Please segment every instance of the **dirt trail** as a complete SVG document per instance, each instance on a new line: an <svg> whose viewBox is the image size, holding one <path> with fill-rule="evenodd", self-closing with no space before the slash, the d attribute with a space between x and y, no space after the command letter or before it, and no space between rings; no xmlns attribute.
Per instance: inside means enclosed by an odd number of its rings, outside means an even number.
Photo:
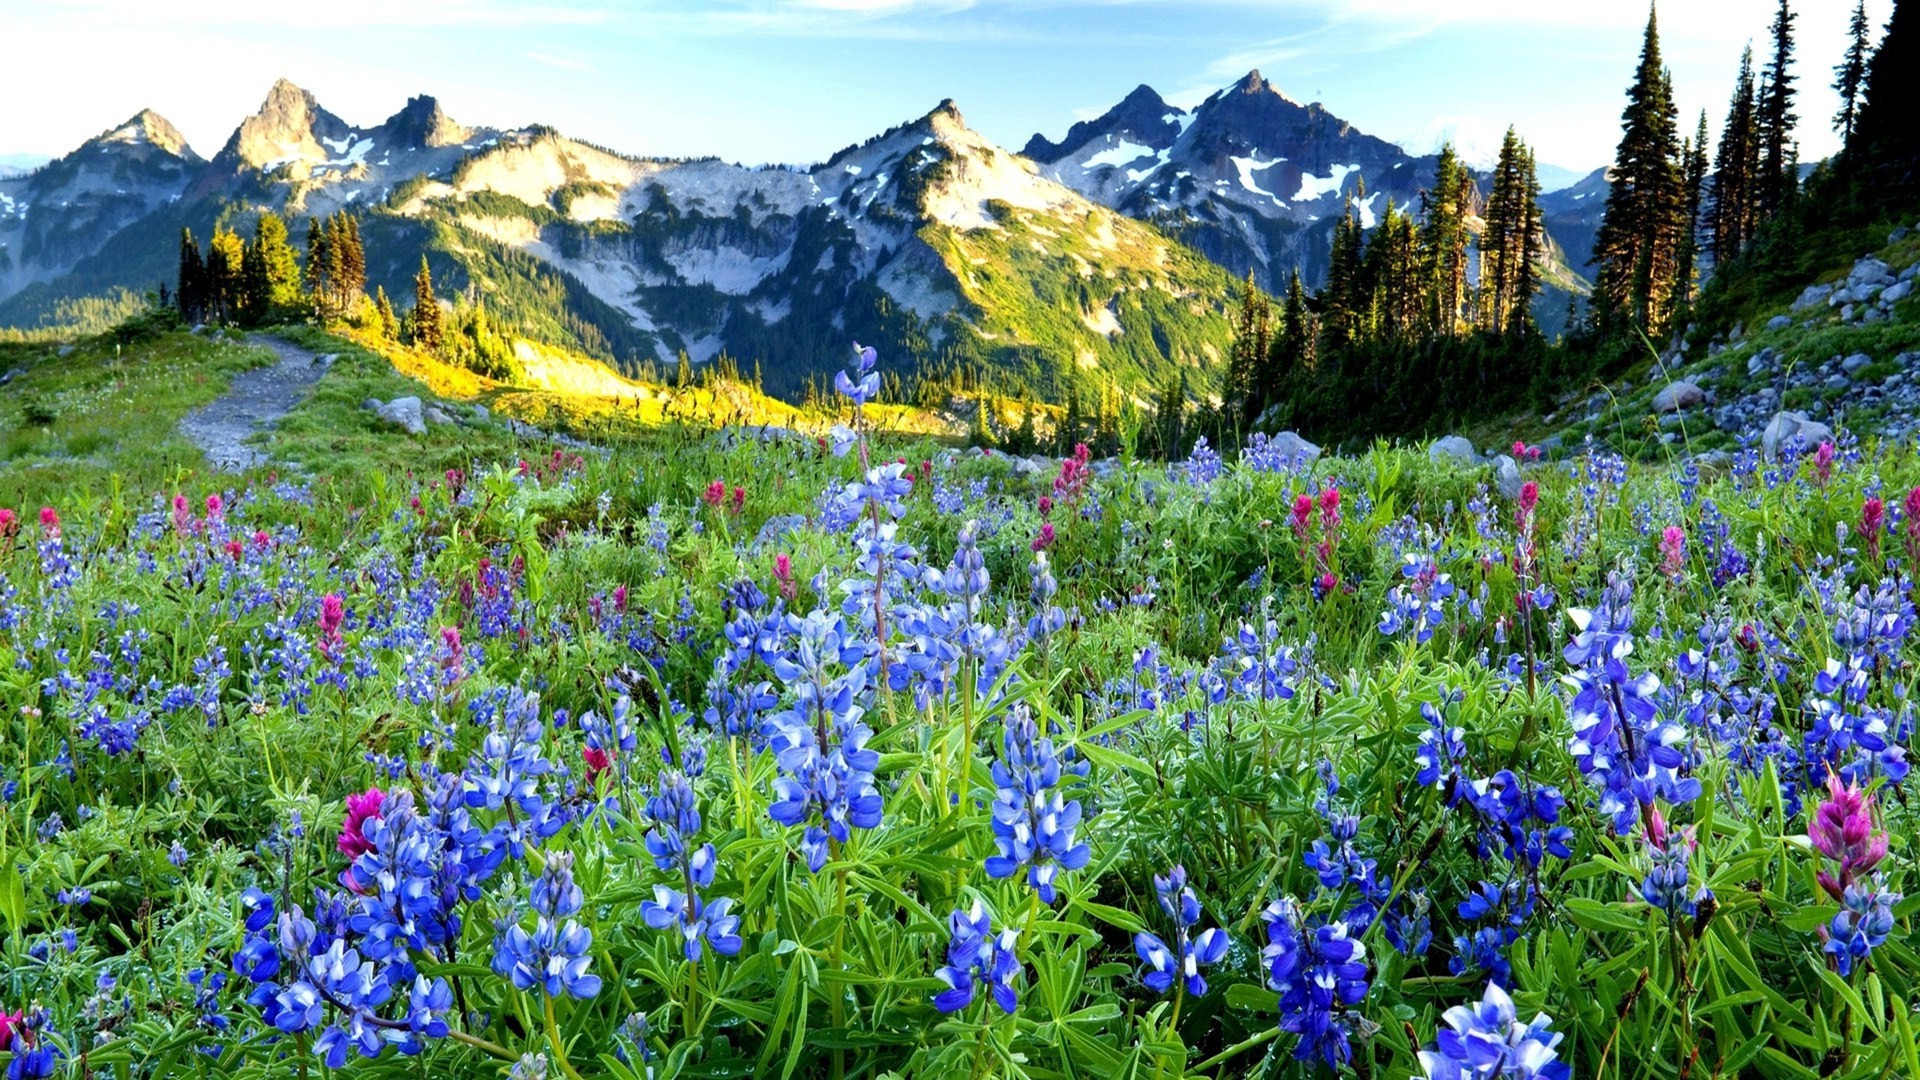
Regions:
<svg viewBox="0 0 1920 1080"><path fill-rule="evenodd" d="M277 360L270 366L246 371L233 378L225 395L181 420L180 432L204 450L211 464L217 469L240 471L266 464L268 456L245 442L252 434L272 424L298 404L327 369L330 360L303 347L266 335L251 335L248 343L273 351Z"/></svg>

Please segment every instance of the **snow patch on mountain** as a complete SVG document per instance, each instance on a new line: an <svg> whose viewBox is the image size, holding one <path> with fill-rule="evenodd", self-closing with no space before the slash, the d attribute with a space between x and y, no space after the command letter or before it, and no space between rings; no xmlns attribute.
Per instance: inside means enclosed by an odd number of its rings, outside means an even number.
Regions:
<svg viewBox="0 0 1920 1080"><path fill-rule="evenodd" d="M1299 189L1294 196L1295 201L1313 201L1341 191L1347 176L1360 170L1359 164L1335 165L1330 166L1329 176L1319 177L1303 170Z"/></svg>
<svg viewBox="0 0 1920 1080"><path fill-rule="evenodd" d="M1256 169L1266 169L1285 160L1283 157L1271 162L1260 162L1256 154L1248 156L1234 156L1230 159L1238 174L1240 185L1251 193L1269 198L1281 209L1287 209L1287 204L1280 197L1260 186L1251 173Z"/></svg>

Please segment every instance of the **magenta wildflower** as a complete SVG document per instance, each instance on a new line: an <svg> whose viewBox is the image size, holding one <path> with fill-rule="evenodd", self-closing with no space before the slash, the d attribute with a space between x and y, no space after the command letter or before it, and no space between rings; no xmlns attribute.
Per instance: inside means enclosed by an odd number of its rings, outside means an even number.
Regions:
<svg viewBox="0 0 1920 1080"><path fill-rule="evenodd" d="M1819 884L1834 900L1843 900L1848 887L1868 873L1883 860L1888 851L1888 835L1874 826L1872 814L1876 796L1862 791L1858 785L1843 785L1837 775L1830 772L1828 782L1829 797L1818 805L1808 829L1808 839L1817 852L1836 863L1837 874L1822 869L1818 875Z"/></svg>

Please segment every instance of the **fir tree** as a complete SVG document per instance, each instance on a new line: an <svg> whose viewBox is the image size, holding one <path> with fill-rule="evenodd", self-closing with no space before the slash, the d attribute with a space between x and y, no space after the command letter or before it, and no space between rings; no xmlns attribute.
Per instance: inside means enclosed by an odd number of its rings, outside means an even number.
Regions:
<svg viewBox="0 0 1920 1080"><path fill-rule="evenodd" d="M430 269L426 258L423 254L419 271L415 277L415 302L409 321L410 336L415 347L433 354L439 354L443 346L441 309L434 293Z"/></svg>
<svg viewBox="0 0 1920 1080"><path fill-rule="evenodd" d="M191 324L203 323L208 317L207 275L198 244L189 228L182 228L176 290L176 302L184 320Z"/></svg>
<svg viewBox="0 0 1920 1080"><path fill-rule="evenodd" d="M1849 25L1850 43L1842 63L1836 66L1833 88L1841 99L1841 106L1833 120L1835 130L1843 136L1843 140L1851 137L1866 76L1867 63L1871 53L1870 38L1870 25L1865 12L1864 0L1858 0Z"/></svg>
<svg viewBox="0 0 1920 1080"><path fill-rule="evenodd" d="M1602 223L1596 235L1594 260L1599 266L1593 300L1594 323L1604 333L1617 333L1632 324L1656 339L1663 333L1675 280L1685 198L1670 80L1661 64L1656 17L1650 12L1638 67L1622 116L1623 128Z"/></svg>
<svg viewBox="0 0 1920 1080"><path fill-rule="evenodd" d="M1862 99L1846 149L1847 166L1855 177L1864 202L1870 207L1909 208L1920 199L1920 124L1914 123L1913 102L1920 99L1920 0L1895 0L1893 11L1867 69Z"/></svg>
<svg viewBox="0 0 1920 1080"><path fill-rule="evenodd" d="M1700 113L1695 135L1683 145L1683 178L1685 202L1684 219L1676 271L1675 306L1673 318L1675 322L1682 322L1694 295L1703 192L1707 170L1706 144L1708 137L1708 122L1705 110Z"/></svg>
<svg viewBox="0 0 1920 1080"><path fill-rule="evenodd" d="M213 320L223 322L235 322L240 316L245 245L237 234L224 228L217 228L209 243L206 259L206 274L208 305Z"/></svg>
<svg viewBox="0 0 1920 1080"><path fill-rule="evenodd" d="M1432 332L1451 337L1456 334L1465 301L1468 233L1465 222L1472 196L1472 179L1449 142L1441 147L1433 186L1421 194L1424 223L1419 232L1420 259L1427 300L1426 322Z"/></svg>
<svg viewBox="0 0 1920 1080"><path fill-rule="evenodd" d="M349 311L363 297L366 280L366 263L357 216L341 211L345 244L342 257L342 278L340 288Z"/></svg>
<svg viewBox="0 0 1920 1080"><path fill-rule="evenodd" d="M1711 247L1715 263L1726 263L1738 255L1751 240L1756 223L1754 199L1759 150L1752 51L1750 46L1745 50L1716 155L1712 180Z"/></svg>
<svg viewBox="0 0 1920 1080"><path fill-rule="evenodd" d="M1332 348L1343 347L1355 338L1362 308L1362 233L1352 202L1348 200L1332 235L1326 284L1322 292L1324 316L1324 331Z"/></svg>
<svg viewBox="0 0 1920 1080"><path fill-rule="evenodd" d="M248 241L243 249L238 313L240 324L249 327L259 327L268 320L272 308L270 283L263 248L257 241Z"/></svg>
<svg viewBox="0 0 1920 1080"><path fill-rule="evenodd" d="M1534 248L1530 240L1534 219L1530 156L1511 126L1505 135L1496 165L1485 217L1485 228L1480 238L1484 328L1503 334L1515 325L1517 311L1520 323L1524 325L1533 287L1531 261Z"/></svg>
<svg viewBox="0 0 1920 1080"><path fill-rule="evenodd" d="M1793 47L1793 23L1797 17L1790 9L1788 0L1781 0L1770 30L1773 42L1772 55L1763 73L1757 108L1760 154L1755 201L1761 219L1769 218L1783 207L1797 182L1791 157L1793 153L1793 130L1798 118L1793 110L1794 78L1790 71Z"/></svg>
<svg viewBox="0 0 1920 1080"><path fill-rule="evenodd" d="M1256 385L1257 369L1269 342L1270 308L1249 271L1243 283L1240 311L1236 321L1235 336L1230 353L1224 397L1232 422L1248 424L1258 413L1261 405L1259 389Z"/></svg>
<svg viewBox="0 0 1920 1080"><path fill-rule="evenodd" d="M399 336L398 319L384 288L376 286L375 307L378 331L387 341L396 341Z"/></svg>

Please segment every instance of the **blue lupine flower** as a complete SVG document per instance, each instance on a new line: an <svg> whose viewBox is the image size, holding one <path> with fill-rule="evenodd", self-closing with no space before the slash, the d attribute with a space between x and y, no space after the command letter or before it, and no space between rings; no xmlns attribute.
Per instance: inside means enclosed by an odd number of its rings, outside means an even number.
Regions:
<svg viewBox="0 0 1920 1080"><path fill-rule="evenodd" d="M1090 846L1075 839L1083 811L1079 800L1066 801L1058 789L1064 770L1050 738L1041 736L1029 710L1017 704L1005 722L1003 758L993 764L991 772L997 791L992 810L992 828L998 853L985 859L986 873L995 880L1010 877L1024 865L1028 882L1043 903L1052 904L1057 896L1055 882L1060 869L1079 870L1090 860Z"/></svg>
<svg viewBox="0 0 1920 1080"><path fill-rule="evenodd" d="M1190 929L1198 923L1202 912L1197 897L1188 886L1185 868L1176 864L1166 877L1155 876L1154 883L1161 907L1173 921L1177 933L1172 948L1158 937L1145 931L1135 933L1135 951L1146 967L1142 977L1144 985L1158 993L1164 993L1173 986L1176 977L1182 980L1185 993L1198 997L1206 992L1207 984L1199 969L1224 959L1229 942L1224 930L1214 927L1192 936Z"/></svg>
<svg viewBox="0 0 1920 1080"><path fill-rule="evenodd" d="M1885 889L1882 875L1875 874L1871 884L1864 881L1852 883L1845 891L1842 908L1821 932L1825 940L1824 951L1831 956L1840 975L1848 976L1856 964L1868 957L1873 949L1883 944L1895 925L1893 909L1903 898L1901 894Z"/></svg>
<svg viewBox="0 0 1920 1080"><path fill-rule="evenodd" d="M1457 704L1462 696L1457 690L1447 694L1438 702L1422 702L1419 711L1429 726L1419 737L1419 748L1416 754L1417 770L1413 781L1420 786L1447 787L1466 756L1463 727L1447 724L1441 710L1450 704Z"/></svg>
<svg viewBox="0 0 1920 1080"><path fill-rule="evenodd" d="M682 889L659 883L654 886L654 899L641 902L642 918L651 929L676 929L681 936L684 954L689 961L699 961L705 943L723 955L736 955L744 944L737 932L739 918L730 914L731 898L703 899L699 893L713 884L717 863L712 843L690 849L689 841L702 827L696 797L686 775L670 769L662 774L659 791L647 804L646 814L656 824L645 836L645 845L657 868L678 873Z"/></svg>
<svg viewBox="0 0 1920 1080"><path fill-rule="evenodd" d="M768 717L765 733L780 770L767 813L775 822L787 826L804 825L801 847L809 869L817 874L829 858L831 843L847 843L853 828L876 828L882 819L883 802L872 776L880 756L865 746L873 731L861 721L864 709L855 702L866 686L865 649L849 636L844 620L817 610L802 620L789 617L793 652L775 657L773 671L795 696L792 705Z"/></svg>
<svg viewBox="0 0 1920 1080"><path fill-rule="evenodd" d="M1364 999L1370 986L1364 946L1343 920L1315 925L1305 921L1290 897L1271 903L1262 916L1268 927L1269 944L1262 951L1268 970L1268 985L1279 993L1280 1029L1300 1036L1294 1052L1298 1060L1319 1059L1336 1068L1351 1059L1347 1010Z"/></svg>
<svg viewBox="0 0 1920 1080"><path fill-rule="evenodd" d="M1563 1037L1550 1030L1551 1019L1540 1013L1528 1025L1518 1022L1512 1000L1498 984L1490 981L1479 1004L1454 1006L1442 1016L1447 1026L1437 1033L1433 1050L1420 1050L1418 1057L1427 1078L1437 1080L1571 1080L1571 1066L1556 1059L1555 1049Z"/></svg>
<svg viewBox="0 0 1920 1080"><path fill-rule="evenodd" d="M565 993L581 999L595 997L601 986L601 978L590 973L592 933L572 918L581 908L585 898L572 878L573 853L564 851L549 853L545 869L530 888L530 903L538 917L535 931L529 935L517 921L504 924L497 939L493 967L496 973L508 976L519 990L538 988L550 998Z"/></svg>
<svg viewBox="0 0 1920 1080"><path fill-rule="evenodd" d="M1019 932L1006 927L995 934L981 900L977 896L968 910L954 910L949 918L950 938L946 964L935 971L935 976L949 987L935 996L934 1004L940 1012L949 1013L964 1009L975 1000L978 983L985 981L996 1004L1007 1014L1017 1010L1018 998L1015 981L1023 968L1015 952Z"/></svg>

